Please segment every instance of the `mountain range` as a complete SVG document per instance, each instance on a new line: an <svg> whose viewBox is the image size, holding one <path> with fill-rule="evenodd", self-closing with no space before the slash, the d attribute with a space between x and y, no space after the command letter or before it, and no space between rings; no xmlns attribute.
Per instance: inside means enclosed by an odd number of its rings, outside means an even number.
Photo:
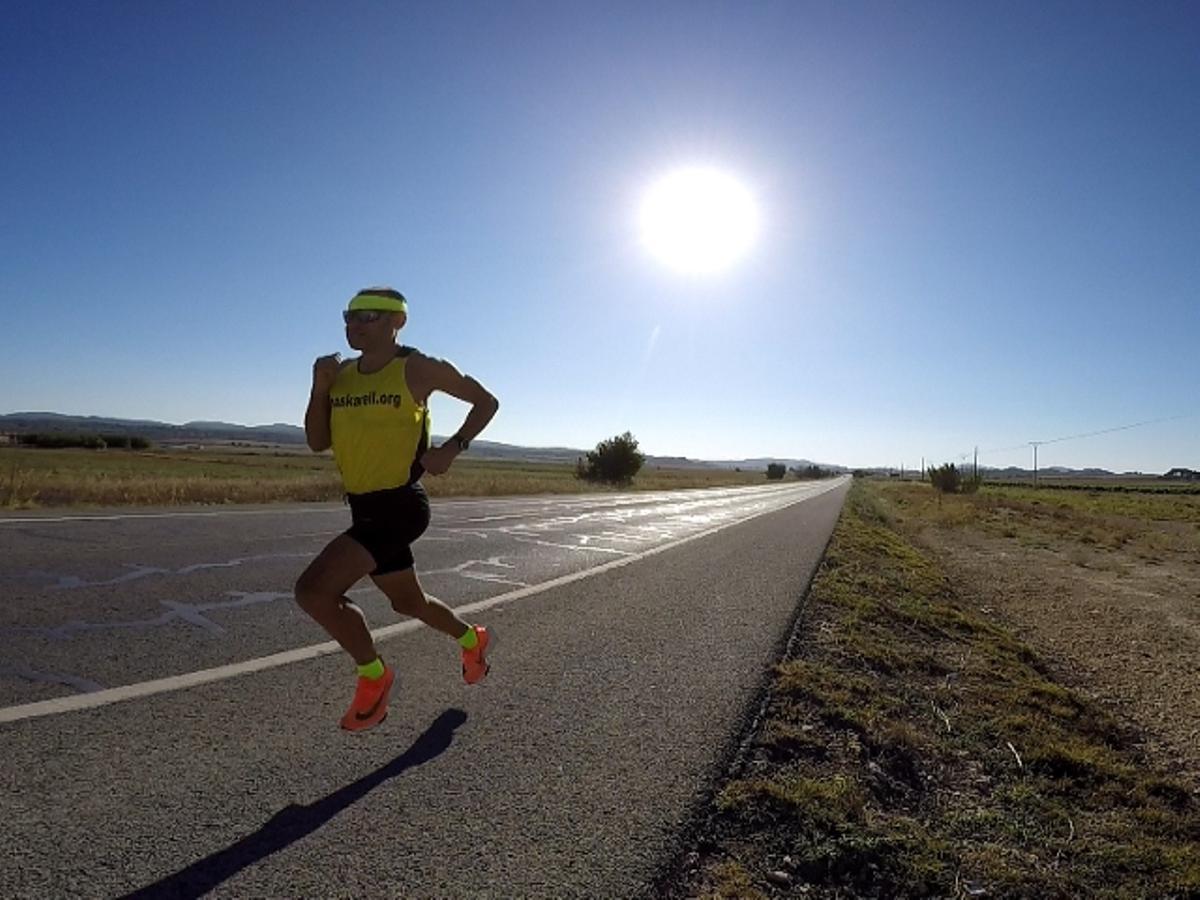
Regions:
<svg viewBox="0 0 1200 900"><path fill-rule="evenodd" d="M306 441L302 427L285 423L249 426L217 421L193 421L178 425L158 421L69 415L47 412L18 412L0 415L0 434L57 433L107 434L138 436L160 444L223 444L242 443L302 446ZM585 449L562 447L527 447L480 439L472 442L471 453L474 458L518 461L572 463L587 453ZM648 456L647 464L669 468L713 468L763 470L771 463L781 463L791 469L817 465L826 470L845 472L851 468L838 464L816 463L806 459L765 457L734 460L703 460L674 456ZM1098 468L1047 467L1039 470L1041 475L1093 478L1142 475L1142 473L1118 473ZM1032 476L1031 470L1018 467L996 468L980 466L989 478L1023 478ZM897 472L891 467L868 467L866 471L881 474ZM445 439L435 435L435 443Z"/></svg>
<svg viewBox="0 0 1200 900"><path fill-rule="evenodd" d="M126 436L138 436L160 444L245 443L304 445L304 430L298 426L282 423L249 426L216 421L193 421L178 425L156 421L87 416L77 416L46 412L18 412L0 416L0 434L59 433L103 433ZM471 455L476 458L520 461L573 463L589 451L583 449L562 447L527 447L479 439L471 443ZM720 468L765 469L769 463L780 463L793 468L816 464L806 459L762 458L735 460L698 460L685 457L648 456L646 464L674 468ZM824 470L845 471L845 466L819 464ZM435 443L445 439L434 435Z"/></svg>

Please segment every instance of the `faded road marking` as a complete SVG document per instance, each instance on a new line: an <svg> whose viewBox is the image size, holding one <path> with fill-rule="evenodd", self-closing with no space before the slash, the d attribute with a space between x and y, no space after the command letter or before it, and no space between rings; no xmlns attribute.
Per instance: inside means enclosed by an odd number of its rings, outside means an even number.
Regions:
<svg viewBox="0 0 1200 900"><path fill-rule="evenodd" d="M329 641L246 661L95 692L0 708L0 723L9 722L99 707L127 700L194 687L343 651L336 642ZM760 508L751 514L643 551L531 586L456 607L457 612L467 614L523 599L654 556L753 519L766 511ZM371 631L374 638L380 640L407 633L425 627L418 620L408 620ZM769 511L780 511L839 487L843 484L841 479L813 492L796 492L794 498Z"/></svg>

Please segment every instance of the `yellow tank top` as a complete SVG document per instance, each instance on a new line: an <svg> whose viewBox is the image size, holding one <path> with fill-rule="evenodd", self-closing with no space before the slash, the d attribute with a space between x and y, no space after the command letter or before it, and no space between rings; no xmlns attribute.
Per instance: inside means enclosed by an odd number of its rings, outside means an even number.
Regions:
<svg viewBox="0 0 1200 900"><path fill-rule="evenodd" d="M424 472L418 461L429 445L430 421L428 408L417 404L408 387L405 372L411 348L398 348L397 357L376 373L360 374L357 359L341 367L331 390L331 432L333 452L347 492L356 494L402 486L417 481Z"/></svg>

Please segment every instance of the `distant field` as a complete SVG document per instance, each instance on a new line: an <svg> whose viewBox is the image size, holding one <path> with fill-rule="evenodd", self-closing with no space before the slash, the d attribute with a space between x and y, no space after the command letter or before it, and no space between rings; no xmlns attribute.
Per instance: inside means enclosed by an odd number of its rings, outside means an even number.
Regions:
<svg viewBox="0 0 1200 900"><path fill-rule="evenodd" d="M17 508L79 506L210 504L220 503L307 502L339 499L343 492L331 456L287 449L155 449L150 451L17 448L0 446L0 507ZM423 482L432 497L589 492L609 489L577 480L572 465L477 460L461 457L448 474L438 477L427 476ZM647 466L630 487L634 490L662 490L765 483L764 472L739 472L714 469L658 469Z"/></svg>
<svg viewBox="0 0 1200 900"><path fill-rule="evenodd" d="M1158 480L1138 483L1125 482L1117 490L1114 485L1080 482L1044 483L1036 489L1031 484L995 483L985 482L977 494L968 496L950 495L937 502L937 495L915 482L882 485L896 496L908 498L921 497L929 508L922 512L938 524L973 525L1002 533L1008 537L1053 531L1060 536L1069 535L1085 542L1120 545L1132 539L1148 540L1145 522L1200 522L1200 491L1195 484L1171 485Z"/></svg>
<svg viewBox="0 0 1200 900"><path fill-rule="evenodd" d="M1060 475L1038 477L1038 488L1078 491L1097 491L1200 494L1200 482L1168 479L1153 475L1128 476L1088 477ZM983 484L993 488L1034 488L1033 477L996 479L984 477ZM888 480L894 483L898 482L902 484L919 483L917 477Z"/></svg>
<svg viewBox="0 0 1200 900"><path fill-rule="evenodd" d="M1040 487L1068 490L1128 492L1200 494L1200 481L1170 480L1155 476L1120 476L1101 478L1085 478L1062 476L1054 476L1046 478L1039 478L1038 483ZM1022 487L1033 488L1033 482L1031 478L998 480L985 482L996 487Z"/></svg>

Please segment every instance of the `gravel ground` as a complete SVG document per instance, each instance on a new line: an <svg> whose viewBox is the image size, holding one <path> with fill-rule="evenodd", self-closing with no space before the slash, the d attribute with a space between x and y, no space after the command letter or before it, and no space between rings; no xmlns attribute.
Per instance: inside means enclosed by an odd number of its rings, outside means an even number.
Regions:
<svg viewBox="0 0 1200 900"><path fill-rule="evenodd" d="M917 537L935 554L964 597L977 596L982 611L994 617L1056 665L1056 677L1100 703L1144 732L1146 752L1166 770L1190 783L1200 794L1200 563L1195 552L1156 553L1151 557L1137 550L1096 550L1066 539L1052 540L1047 548L1024 546L1015 540L965 528L950 530L926 528Z"/></svg>

